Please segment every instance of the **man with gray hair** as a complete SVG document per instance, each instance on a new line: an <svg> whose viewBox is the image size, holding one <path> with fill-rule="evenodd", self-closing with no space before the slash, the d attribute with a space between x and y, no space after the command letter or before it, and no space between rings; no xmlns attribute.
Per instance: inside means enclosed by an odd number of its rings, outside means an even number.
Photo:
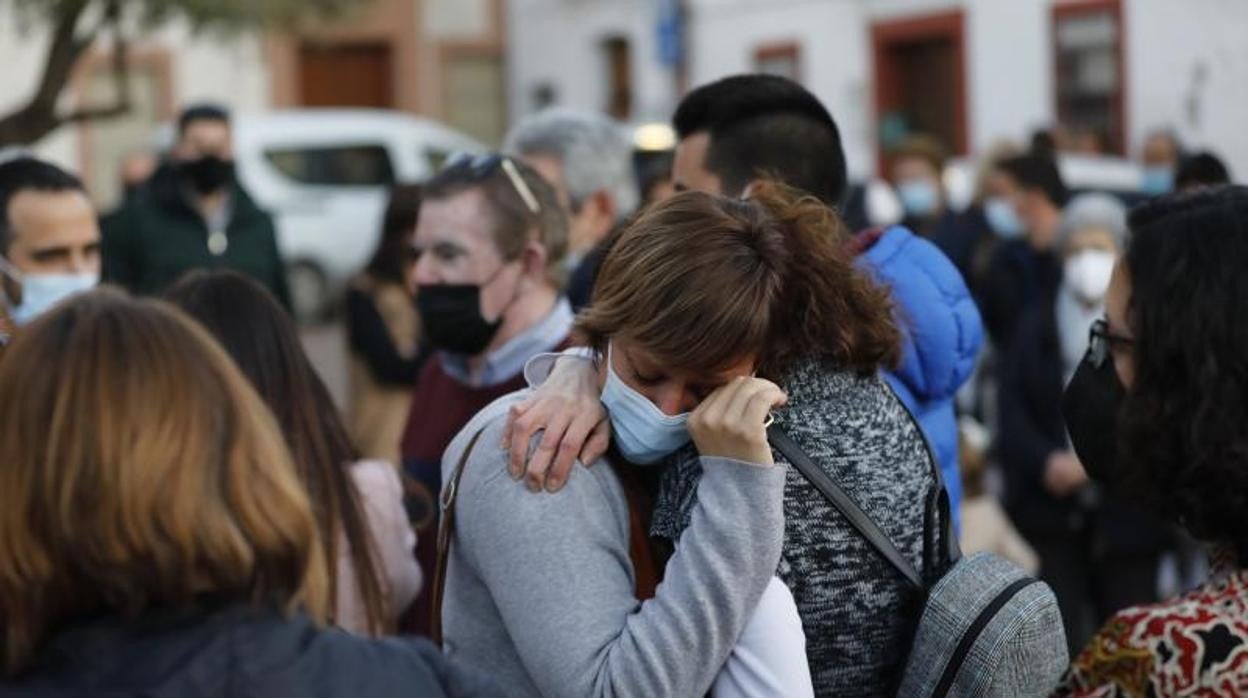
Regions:
<svg viewBox="0 0 1248 698"><path fill-rule="evenodd" d="M541 174L553 187L568 216L568 249L565 261L571 273L565 291L575 310L588 304L599 264L605 255L605 240L621 221L633 213L638 204L638 194L631 161L631 145L622 128L608 117L593 112L554 107L527 118L514 127L505 139L504 150L514 154Z"/></svg>

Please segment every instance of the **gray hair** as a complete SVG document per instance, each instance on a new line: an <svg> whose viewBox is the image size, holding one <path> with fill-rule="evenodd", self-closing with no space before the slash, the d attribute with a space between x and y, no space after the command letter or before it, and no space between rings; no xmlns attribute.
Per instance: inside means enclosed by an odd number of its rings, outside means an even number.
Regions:
<svg viewBox="0 0 1248 698"><path fill-rule="evenodd" d="M1112 195L1101 193L1086 193L1073 198L1065 208L1058 241L1059 249L1064 249L1072 237L1080 232L1091 229L1105 230L1111 234L1120 250L1124 249L1128 237L1127 208L1121 201Z"/></svg>
<svg viewBox="0 0 1248 698"><path fill-rule="evenodd" d="M638 205L639 197L632 167L632 145L620 126L608 117L593 112L563 108L551 108L529 117L517 124L508 134L504 143L504 151L521 156L544 155L559 159L571 206L575 210L594 193L605 189L613 196L617 215L621 219L632 214Z"/></svg>

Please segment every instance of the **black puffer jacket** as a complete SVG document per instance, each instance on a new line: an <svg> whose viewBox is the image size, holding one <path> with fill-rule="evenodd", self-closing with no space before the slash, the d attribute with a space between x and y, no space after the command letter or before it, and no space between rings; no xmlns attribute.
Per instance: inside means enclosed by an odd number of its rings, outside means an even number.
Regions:
<svg viewBox="0 0 1248 698"><path fill-rule="evenodd" d="M364 698L397 696L482 698L505 695L489 679L448 662L431 643L420 639L367 640L338 630L317 628L302 614L287 620L274 611L232 606L213 611L194 610L149 613L129 623L112 616L84 623L59 633L44 647L34 668L21 678L0 681L0 697L49 698L136 697L151 698Z"/></svg>

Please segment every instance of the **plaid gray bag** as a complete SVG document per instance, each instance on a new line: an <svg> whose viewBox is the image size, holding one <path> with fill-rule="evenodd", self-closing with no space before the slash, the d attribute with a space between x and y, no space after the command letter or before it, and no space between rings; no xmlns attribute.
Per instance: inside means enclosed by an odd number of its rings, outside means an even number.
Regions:
<svg viewBox="0 0 1248 698"><path fill-rule="evenodd" d="M920 592L924 602L915 630L905 671L898 681L898 696L922 696L1015 697L1048 696L1056 687L1069 663L1064 628L1055 596L1046 584L1029 576L1013 564L991 553L980 553L964 559L952 530L949 500L934 457L929 456L936 483L934 501L928 504L927 530L939 530L940 545L948 563L947 571L930 586L924 583L925 576L908 561L869 516L778 426L769 427L770 444L809 480L865 539Z"/></svg>

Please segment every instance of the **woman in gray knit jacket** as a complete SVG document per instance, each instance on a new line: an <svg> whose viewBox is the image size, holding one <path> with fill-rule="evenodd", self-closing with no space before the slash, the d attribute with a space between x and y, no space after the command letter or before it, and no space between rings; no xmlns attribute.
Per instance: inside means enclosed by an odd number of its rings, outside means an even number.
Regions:
<svg viewBox="0 0 1248 698"><path fill-rule="evenodd" d="M780 353L763 374L775 378L789 398L786 408L775 413L776 423L873 518L903 555L932 581L942 575L948 562L938 556L938 527L925 527L936 486L923 436L877 372L896 358L896 332L886 295L863 278L842 253L799 255L796 286L789 288L786 311L774 317L767 354ZM777 574L794 596L805 632L806 653L816 695L886 695L895 691L921 602L910 586L795 469L786 472L783 507L786 524ZM618 443L622 436L607 401L587 378L595 369L591 360L569 356L560 359L545 384L515 407L509 430L512 472L536 489L559 490L572 455L592 464L609 438ZM655 537L685 546L698 519L710 470L703 467L694 449L685 446L666 457L649 531ZM814 247L840 247L849 236L829 208L789 209L785 231L799 247L809 239L803 233L817 228L824 239ZM539 431L545 432L538 449L528 452L522 447ZM715 335L704 335L704 344L723 340ZM804 274L817 281L803 287ZM738 513L752 522L753 512ZM728 296L741 290L723 289Z"/></svg>

